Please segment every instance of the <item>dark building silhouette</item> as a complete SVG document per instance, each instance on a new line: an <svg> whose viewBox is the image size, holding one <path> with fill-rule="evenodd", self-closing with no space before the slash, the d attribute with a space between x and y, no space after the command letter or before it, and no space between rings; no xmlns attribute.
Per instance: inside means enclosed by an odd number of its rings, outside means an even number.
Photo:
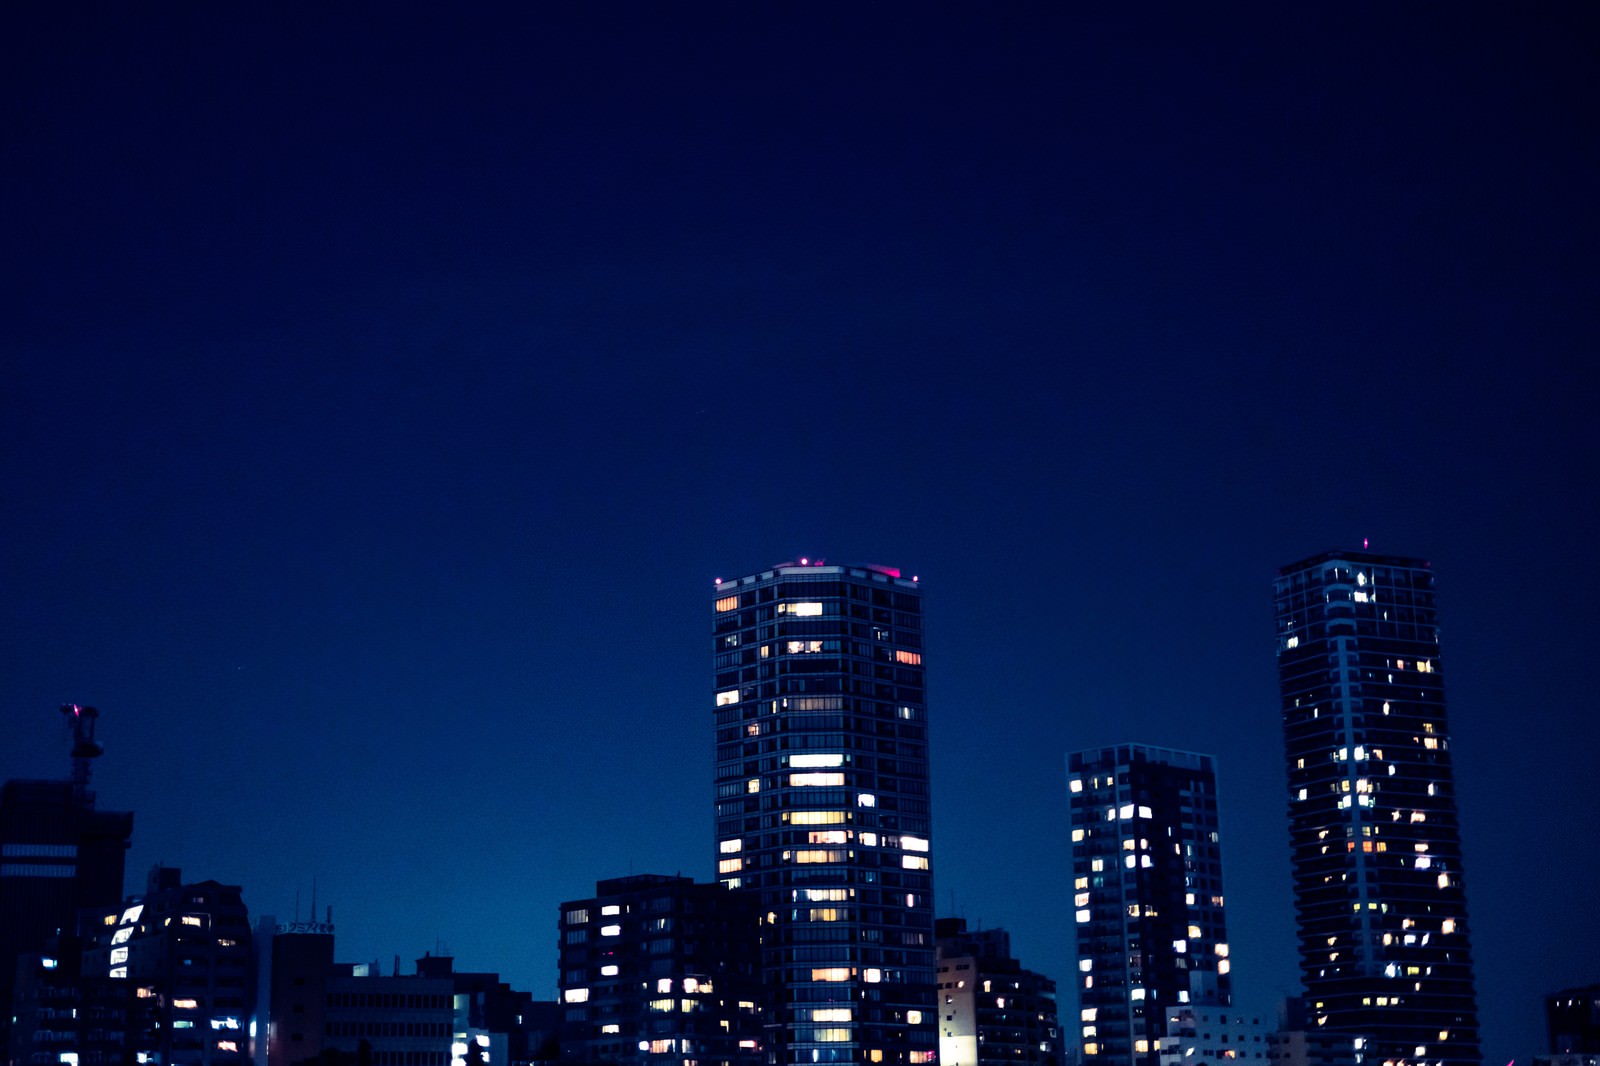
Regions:
<svg viewBox="0 0 1600 1066"><path fill-rule="evenodd" d="M1477 1066L1481 1058L1462 860L1441 667L1433 572L1425 561L1363 552L1326 552L1283 568L1276 579L1277 656L1289 786L1289 815L1300 966L1312 1029L1361 1039L1367 1064Z"/></svg>
<svg viewBox="0 0 1600 1066"><path fill-rule="evenodd" d="M1600 984L1563 990L1544 997L1550 1052L1555 1055L1600 1055Z"/></svg>
<svg viewBox="0 0 1600 1066"><path fill-rule="evenodd" d="M256 1004L251 930L239 887L211 881L184 884L178 868L155 867L151 872L146 893L128 898L119 908L104 910L85 922L84 978L117 981L127 987L126 1051L133 1061L172 1066L245 1066L249 1059L249 1026Z"/></svg>
<svg viewBox="0 0 1600 1066"><path fill-rule="evenodd" d="M52 937L75 935L78 911L114 906L122 899L125 855L131 838L133 814L97 810L89 785L91 761L103 751L93 738L98 712L91 708L65 704L61 709L72 738L72 777L68 780L11 780L0 787L0 1050L7 1049L13 990L20 956L41 954Z"/></svg>
<svg viewBox="0 0 1600 1066"><path fill-rule="evenodd" d="M698 884L684 877L645 874L598 882L595 897L562 903L560 916L559 983L563 1014L559 1054L563 1064L644 1064L714 1066L753 1066L761 1062L758 964L760 919L754 898L729 892L721 884Z"/></svg>
<svg viewBox="0 0 1600 1066"><path fill-rule="evenodd" d="M126 983L83 973L82 940L76 936L53 936L40 953L19 956L14 994L10 1062L19 1066L39 1066L75 1063L79 1066L117 1066L123 1062L128 1045L126 1028L131 999Z"/></svg>
<svg viewBox="0 0 1600 1066"><path fill-rule="evenodd" d="M1156 1066L1171 1019L1180 1008L1225 1007L1231 1003L1230 957L1226 930L1215 770L1212 756L1131 743L1071 753L1067 759L1080 1014L1081 1049L1087 1061Z"/></svg>
<svg viewBox="0 0 1600 1066"><path fill-rule="evenodd" d="M257 1052L257 1066L450 1066L468 1061L467 1044L456 1035L457 997L449 959L432 960L442 966L426 966L430 960L419 960L417 974L398 975L399 959L386 977L378 963L358 964L334 962L334 930L330 907L323 920L281 922L264 918L257 932L264 964L262 982L267 991L260 1014L265 1017L264 1056ZM482 1066L507 1066L503 1043L500 1057L482 1056Z"/></svg>
<svg viewBox="0 0 1600 1066"><path fill-rule="evenodd" d="M765 924L763 960L769 1061L784 1066L841 1062L932 1063L937 1052L936 987L921 594L918 581L888 567L832 565L804 559L734 580L719 580L713 597L712 638L715 675L715 857L721 882L758 900Z"/></svg>
<svg viewBox="0 0 1600 1066"><path fill-rule="evenodd" d="M968 930L964 918L945 918L936 920L941 1066L1057 1066L1062 1060L1054 980L1024 968L1011 954L1009 936L1004 929Z"/></svg>
<svg viewBox="0 0 1600 1066"><path fill-rule="evenodd" d="M455 1066L518 1066L554 1061L557 1057L559 1016L554 1003L533 1000L531 993L515 990L494 972L456 971L451 956L429 955L417 960L417 976L427 978L447 977L452 982L454 1006L452 1041L452 1058Z"/></svg>
<svg viewBox="0 0 1600 1066"><path fill-rule="evenodd" d="M1320 1030L1309 1021L1303 998L1288 998L1280 1003L1276 1030L1268 1035L1268 1058L1270 1066L1363 1066L1367 1038L1346 1032L1328 1032Z"/></svg>
<svg viewBox="0 0 1600 1066"><path fill-rule="evenodd" d="M327 1028L327 983L334 967L334 933L330 913L326 922L312 920L281 923L272 918L263 918L257 927L257 951L267 964L260 969L261 1002L258 1006L258 1020L256 1062L276 1066L293 1066L322 1055Z"/></svg>
<svg viewBox="0 0 1600 1066"><path fill-rule="evenodd" d="M379 975L377 965L335 964L326 982L326 1019L322 1053L337 1052L356 1055L360 1066L450 1066L453 1057L454 986L449 977ZM466 1062L466 1047L461 1048L460 1061Z"/></svg>
<svg viewBox="0 0 1600 1066"><path fill-rule="evenodd" d="M431 954L417 960L415 974L399 975L399 959L386 977L378 964L336 963L331 907L322 919L280 923L265 917L258 927L257 938L261 947L264 1030L256 1066L455 1066L526 1066L555 1060L555 1003L533 1001L530 994L514 990L492 973L456 972L451 957Z"/></svg>

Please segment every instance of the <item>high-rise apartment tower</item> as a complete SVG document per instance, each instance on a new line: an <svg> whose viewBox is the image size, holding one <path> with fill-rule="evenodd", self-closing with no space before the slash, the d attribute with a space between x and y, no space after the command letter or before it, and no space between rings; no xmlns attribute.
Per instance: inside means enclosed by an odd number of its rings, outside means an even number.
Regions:
<svg viewBox="0 0 1600 1066"><path fill-rule="evenodd" d="M1086 1061L1127 1066L1156 1066L1171 1017L1179 1007L1226 1006L1231 1002L1230 958L1225 924L1215 772L1211 756L1133 744L1122 744L1068 755L1075 927L1077 944L1081 1047Z"/></svg>
<svg viewBox="0 0 1600 1066"><path fill-rule="evenodd" d="M1275 584L1278 667L1288 775L1291 848L1300 963L1310 1023L1319 1031L1349 1033L1370 1064L1476 1066L1481 1057L1437 623L1433 572L1425 561L1361 552L1327 552L1281 569Z"/></svg>
<svg viewBox="0 0 1600 1066"><path fill-rule="evenodd" d="M804 559L738 579L718 581L714 597L716 764L716 862L721 883L760 898L765 1041L771 1063L930 1063L936 1058L935 960L921 602L918 581L886 567L832 565Z"/></svg>

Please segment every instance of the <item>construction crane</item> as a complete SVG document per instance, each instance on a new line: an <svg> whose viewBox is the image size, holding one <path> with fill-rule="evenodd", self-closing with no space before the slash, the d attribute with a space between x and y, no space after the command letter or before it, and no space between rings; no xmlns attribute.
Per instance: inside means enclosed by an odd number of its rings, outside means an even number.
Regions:
<svg viewBox="0 0 1600 1066"><path fill-rule="evenodd" d="M94 740L95 723L99 716L97 708L75 704L64 704L58 709L66 717L72 734L73 744L71 751L73 795L76 802L83 803L88 799L92 760L102 755L105 749Z"/></svg>

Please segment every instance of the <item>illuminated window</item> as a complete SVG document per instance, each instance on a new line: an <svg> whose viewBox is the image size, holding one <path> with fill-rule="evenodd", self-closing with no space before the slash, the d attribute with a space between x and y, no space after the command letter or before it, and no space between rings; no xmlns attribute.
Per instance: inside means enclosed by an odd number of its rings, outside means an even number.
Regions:
<svg viewBox="0 0 1600 1066"><path fill-rule="evenodd" d="M902 865L903 869L925 870L929 869L929 861L927 857L910 855L902 855Z"/></svg>
<svg viewBox="0 0 1600 1066"><path fill-rule="evenodd" d="M836 982L849 981L851 974L849 967L833 967L831 968L814 968L811 972L811 980L817 982Z"/></svg>
<svg viewBox="0 0 1600 1066"><path fill-rule="evenodd" d="M801 850L794 852L794 862L801 864L831 863L845 861L845 852L841 850Z"/></svg>
<svg viewBox="0 0 1600 1066"><path fill-rule="evenodd" d="M589 995L589 990L586 988L572 988L564 991L563 996L564 1002L569 1003L580 1003L587 1002Z"/></svg>
<svg viewBox="0 0 1600 1066"><path fill-rule="evenodd" d="M901 837L901 847L906 850L910 851L925 852L929 851L929 842L925 839L913 836L906 835Z"/></svg>
<svg viewBox="0 0 1600 1066"><path fill-rule="evenodd" d="M901 650L896 650L896 661L903 664L916 665L920 665L922 661L922 657L920 653L911 651Z"/></svg>
<svg viewBox="0 0 1600 1066"><path fill-rule="evenodd" d="M601 967L600 972L602 976L617 976L619 973L619 966L615 964L609 964Z"/></svg>
<svg viewBox="0 0 1600 1066"><path fill-rule="evenodd" d="M621 932L621 928L620 924L605 925L601 929L601 936L619 936Z"/></svg>
<svg viewBox="0 0 1600 1066"><path fill-rule="evenodd" d="M808 844L842 844L847 842L847 830L814 830L808 833Z"/></svg>
<svg viewBox="0 0 1600 1066"><path fill-rule="evenodd" d="M837 767L843 766L844 758L842 754L797 754L790 757L790 767L801 768Z"/></svg>
<svg viewBox="0 0 1600 1066"><path fill-rule="evenodd" d="M721 691L716 695L716 706L725 706L735 704L739 702L740 690L736 688L732 689Z"/></svg>
<svg viewBox="0 0 1600 1066"><path fill-rule="evenodd" d="M799 889L793 890L793 898L797 900L803 900L811 902L838 902L850 899L853 890L841 888L831 888L829 889Z"/></svg>
<svg viewBox="0 0 1600 1066"><path fill-rule="evenodd" d="M719 859L718 866L718 870L719 874L730 874L742 871L742 858Z"/></svg>
<svg viewBox="0 0 1600 1066"><path fill-rule="evenodd" d="M823 604L819 602L798 602L794 603L778 603L775 613L782 614L789 614L799 617L820 617L823 613Z"/></svg>
<svg viewBox="0 0 1600 1066"><path fill-rule="evenodd" d="M857 798L858 806L865 807L876 807L876 795L868 793L860 793Z"/></svg>
<svg viewBox="0 0 1600 1066"><path fill-rule="evenodd" d="M799 787L811 786L820 787L837 787L845 785L845 774L841 773L792 773L789 777L789 785Z"/></svg>
<svg viewBox="0 0 1600 1066"><path fill-rule="evenodd" d="M793 825L813 825L840 824L846 821L846 816L844 812L832 811L796 811L791 814L790 820Z"/></svg>
<svg viewBox="0 0 1600 1066"><path fill-rule="evenodd" d="M738 606L738 597L738 595L720 598L715 601L715 611L720 613L736 609Z"/></svg>

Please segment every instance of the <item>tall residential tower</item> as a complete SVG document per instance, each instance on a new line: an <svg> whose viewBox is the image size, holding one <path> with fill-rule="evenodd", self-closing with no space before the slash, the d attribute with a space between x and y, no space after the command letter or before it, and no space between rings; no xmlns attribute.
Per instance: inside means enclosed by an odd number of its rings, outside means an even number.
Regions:
<svg viewBox="0 0 1600 1066"><path fill-rule="evenodd" d="M769 1063L930 1063L937 1057L936 987L921 602L918 581L887 567L831 565L802 558L744 578L718 581L713 604L716 746L716 860L721 883L760 899L766 1049Z"/></svg>
<svg viewBox="0 0 1600 1066"><path fill-rule="evenodd" d="M1068 769L1082 1051L1086 1060L1126 1066L1156 1066L1172 1018L1183 1009L1231 1004L1230 958L1225 924L1214 761L1211 756L1129 743L1069 754Z"/></svg>
<svg viewBox="0 0 1600 1066"><path fill-rule="evenodd" d="M1310 1020L1320 1031L1346 1033L1362 1041L1367 1064L1476 1066L1481 1059L1448 729L1440 666L1433 572L1425 561L1360 552L1327 552L1283 568L1275 583L1278 667L1288 775L1291 846L1300 963Z"/></svg>

